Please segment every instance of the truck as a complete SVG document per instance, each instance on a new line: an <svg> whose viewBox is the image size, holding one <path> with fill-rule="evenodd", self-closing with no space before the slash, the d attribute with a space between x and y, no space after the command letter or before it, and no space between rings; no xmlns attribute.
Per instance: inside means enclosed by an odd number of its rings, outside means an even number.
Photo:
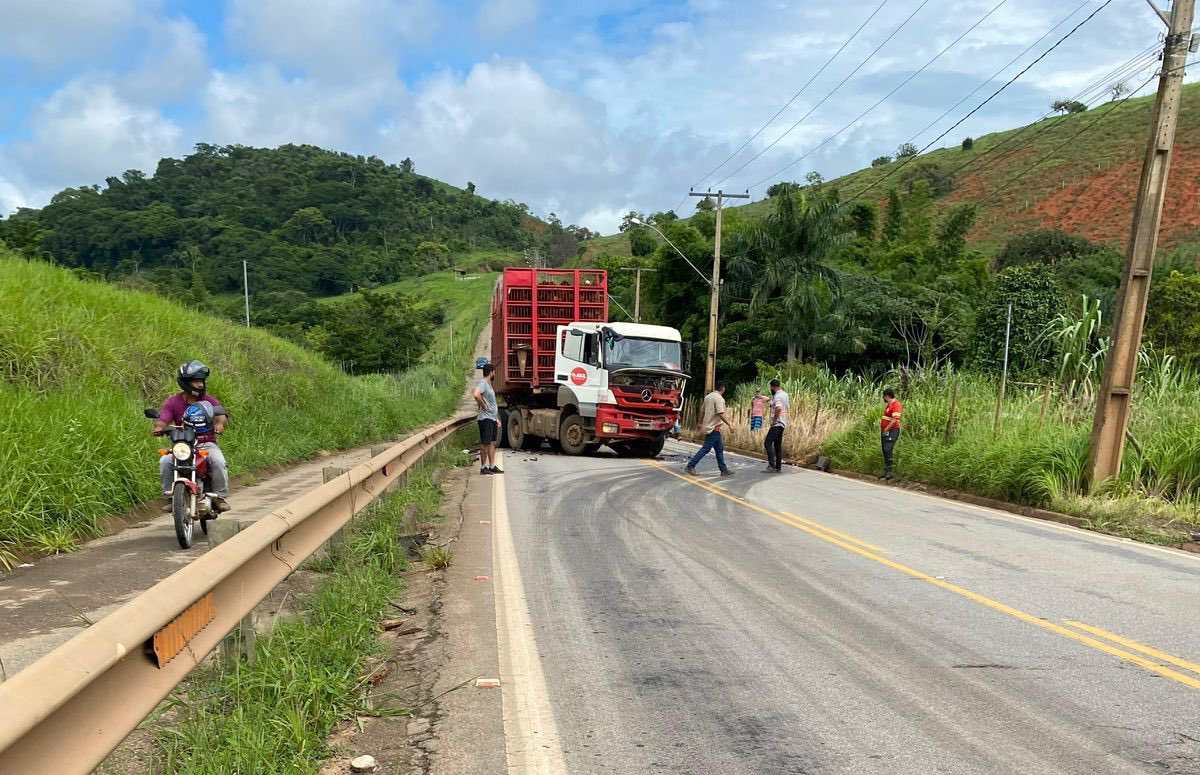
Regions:
<svg viewBox="0 0 1200 775"><path fill-rule="evenodd" d="M495 368L494 387L500 400L501 443L515 449L537 449L544 440L569 455L592 453L605 444L621 456L657 456L677 421L687 378L686 350L678 330L664 326L608 321L607 272L594 269L548 269L517 267L505 269L497 284L492 307L491 361Z"/></svg>

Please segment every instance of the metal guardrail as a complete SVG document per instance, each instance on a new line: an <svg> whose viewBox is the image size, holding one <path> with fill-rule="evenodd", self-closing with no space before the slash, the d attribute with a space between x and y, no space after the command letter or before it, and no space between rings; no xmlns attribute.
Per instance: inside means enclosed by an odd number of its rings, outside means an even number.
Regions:
<svg viewBox="0 0 1200 775"><path fill-rule="evenodd" d="M221 641L277 585L433 447L471 420L458 416L417 433L353 469L281 507L143 593L0 685L0 773L90 774ZM176 642L161 667L154 648L165 640Z"/></svg>

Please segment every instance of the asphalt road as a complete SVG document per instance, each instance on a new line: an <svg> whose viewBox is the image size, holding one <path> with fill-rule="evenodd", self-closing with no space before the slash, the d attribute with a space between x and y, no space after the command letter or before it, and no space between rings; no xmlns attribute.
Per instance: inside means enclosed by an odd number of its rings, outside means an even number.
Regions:
<svg viewBox="0 0 1200 775"><path fill-rule="evenodd" d="M897 490L806 471L762 475L762 463L733 456L734 478L718 479L710 457L697 480L683 475L682 446L671 445L659 462L507 452L503 487L523 592L566 773L657 773L889 773L1200 773L1200 558Z"/></svg>

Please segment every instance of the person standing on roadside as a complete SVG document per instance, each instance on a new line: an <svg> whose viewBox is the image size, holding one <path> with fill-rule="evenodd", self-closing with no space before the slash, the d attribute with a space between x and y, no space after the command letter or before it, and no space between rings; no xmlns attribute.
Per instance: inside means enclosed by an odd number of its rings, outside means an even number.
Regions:
<svg viewBox="0 0 1200 775"><path fill-rule="evenodd" d="M889 388L883 391L883 400L885 407L881 423L881 443L884 462L884 472L882 479L890 481L893 477L893 458L895 445L900 435L902 406L896 398L893 390Z"/></svg>
<svg viewBox="0 0 1200 775"><path fill-rule="evenodd" d="M703 444L687 465L686 472L693 476L697 475L695 467L707 454L710 450L715 450L716 460L722 476L730 476L734 473L728 469L725 461L722 434L723 426L727 424L725 415L726 405L724 400L725 386L722 381L717 381L713 390L704 399L702 407L702 429L706 436Z"/></svg>
<svg viewBox="0 0 1200 775"><path fill-rule="evenodd" d="M763 423L763 419L767 402L767 398L763 396L760 388L756 388L754 396L751 401L750 426L751 431L758 431L762 429Z"/></svg>
<svg viewBox="0 0 1200 775"><path fill-rule="evenodd" d="M764 444L768 463L765 473L781 473L782 465L782 438L787 425L790 406L790 397L782 388L779 379L772 379L768 385L771 393L770 406L770 424Z"/></svg>
<svg viewBox="0 0 1200 775"><path fill-rule="evenodd" d="M493 385L495 368L492 364L488 363L482 366L482 378L473 391L473 396L478 406L477 419L480 436L481 475L503 474L503 471L495 465L495 457L500 428L500 423L496 396Z"/></svg>

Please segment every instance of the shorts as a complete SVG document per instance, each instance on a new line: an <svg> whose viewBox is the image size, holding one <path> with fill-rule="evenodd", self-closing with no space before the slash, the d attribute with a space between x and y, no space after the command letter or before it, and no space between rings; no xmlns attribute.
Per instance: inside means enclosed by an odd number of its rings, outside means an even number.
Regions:
<svg viewBox="0 0 1200 775"><path fill-rule="evenodd" d="M497 421L490 419L481 419L476 422L478 422L480 437L480 443L484 445L496 443L498 434L498 425Z"/></svg>
<svg viewBox="0 0 1200 775"><path fill-rule="evenodd" d="M750 429L753 431L761 430L763 423L763 417L760 416L756 417L750 417Z"/></svg>

